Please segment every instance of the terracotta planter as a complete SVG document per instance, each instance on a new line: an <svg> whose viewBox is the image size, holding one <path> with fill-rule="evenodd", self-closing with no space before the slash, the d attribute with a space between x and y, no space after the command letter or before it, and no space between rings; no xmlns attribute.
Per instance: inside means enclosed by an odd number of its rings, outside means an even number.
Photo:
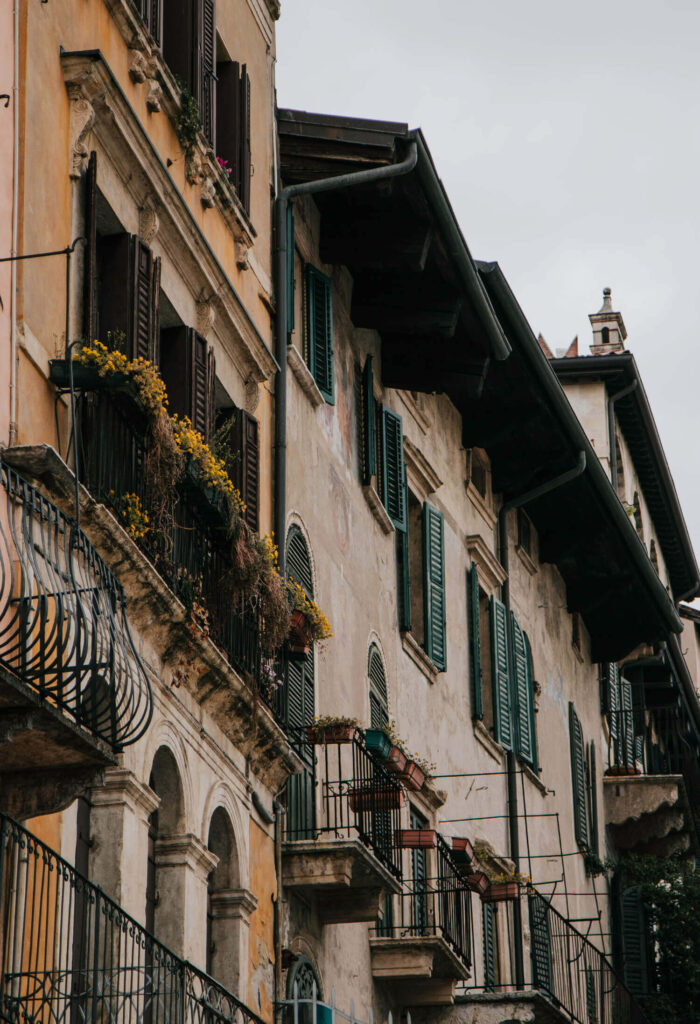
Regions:
<svg viewBox="0 0 700 1024"><path fill-rule="evenodd" d="M395 834L395 845L400 848L423 849L435 848L437 844L437 834L435 830L431 829L408 829L406 830L397 830Z"/></svg>
<svg viewBox="0 0 700 1024"><path fill-rule="evenodd" d="M364 734L365 744L370 752L380 759L385 761L387 759L392 747L391 741L383 730L379 729L365 729Z"/></svg>
<svg viewBox="0 0 700 1024"><path fill-rule="evenodd" d="M348 790L348 802L351 809L356 812L382 812L400 808L403 804L406 795L400 788L392 786L379 786L375 787L367 786Z"/></svg>
<svg viewBox="0 0 700 1024"><path fill-rule="evenodd" d="M307 739L310 744L341 744L351 742L354 736L356 726L351 725L337 724L322 726L312 725L306 727L306 731Z"/></svg>
<svg viewBox="0 0 700 1024"><path fill-rule="evenodd" d="M311 646L311 635L307 618L300 610L296 609L291 612L290 627L286 643L287 657L292 661L303 661L309 653Z"/></svg>
<svg viewBox="0 0 700 1024"><path fill-rule="evenodd" d="M519 883L515 882L506 882L502 883L496 883L490 884L486 892L482 894L482 902L504 902L517 899L519 894Z"/></svg>
<svg viewBox="0 0 700 1024"><path fill-rule="evenodd" d="M469 889L477 894L482 895L489 890L489 881L487 875L480 871L467 874L467 884Z"/></svg>
<svg viewBox="0 0 700 1024"><path fill-rule="evenodd" d="M400 780L406 787L414 791L419 791L422 787L425 781L425 773L414 760L407 761L405 771L397 773Z"/></svg>
<svg viewBox="0 0 700 1024"><path fill-rule="evenodd" d="M452 837L452 856L457 866L464 870L475 873L478 869L478 861L475 855L472 843L468 839L460 837Z"/></svg>
<svg viewBox="0 0 700 1024"><path fill-rule="evenodd" d="M617 777L622 776L637 776L642 774L642 769L635 766L615 766L608 768L605 772L605 776L613 776Z"/></svg>
<svg viewBox="0 0 700 1024"><path fill-rule="evenodd" d="M398 775L404 773L406 769L407 759L400 747L396 746L392 746L385 762L388 769Z"/></svg>

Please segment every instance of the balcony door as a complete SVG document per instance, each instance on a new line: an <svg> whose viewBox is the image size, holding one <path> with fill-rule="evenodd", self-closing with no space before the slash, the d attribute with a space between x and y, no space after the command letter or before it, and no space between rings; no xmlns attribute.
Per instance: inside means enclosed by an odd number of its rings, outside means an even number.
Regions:
<svg viewBox="0 0 700 1024"><path fill-rule="evenodd" d="M305 742L304 727L312 723L315 712L315 695L314 690L315 668L314 646L303 661L288 661L286 668L286 697L285 722L295 749L302 759L303 767L301 772L290 778L287 787L287 828L289 840L298 840L313 837L315 825L314 786L314 747ZM288 532L286 551L286 561L287 575L292 578L302 587L309 598L313 600L313 580L309 553L301 530L293 525Z"/></svg>
<svg viewBox="0 0 700 1024"><path fill-rule="evenodd" d="M413 891L411 908L412 924L411 930L412 934L417 936L426 934L428 925L428 909L427 902L428 876L427 853L426 849L415 848L411 850L412 872L412 887ZM426 829L428 822L415 809L411 807L410 818L410 829Z"/></svg>

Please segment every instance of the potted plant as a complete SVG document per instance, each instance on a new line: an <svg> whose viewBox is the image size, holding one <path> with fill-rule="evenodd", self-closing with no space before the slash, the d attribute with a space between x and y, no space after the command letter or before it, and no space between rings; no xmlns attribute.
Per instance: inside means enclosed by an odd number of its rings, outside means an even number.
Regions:
<svg viewBox="0 0 700 1024"><path fill-rule="evenodd" d="M605 775L617 777L626 776L636 776L642 774L641 769L635 765L617 765L609 767L605 772Z"/></svg>
<svg viewBox="0 0 700 1024"><path fill-rule="evenodd" d="M326 617L319 607L307 595L304 589L292 577L286 580L287 591L291 612L291 621L287 644L287 655L292 660L303 660L309 652L311 644L317 641L324 641L333 635Z"/></svg>
<svg viewBox="0 0 700 1024"><path fill-rule="evenodd" d="M489 887L481 896L483 902L503 902L517 899L520 891L520 885L530 881L529 876L514 872L502 873L488 872L489 878Z"/></svg>
<svg viewBox="0 0 700 1024"><path fill-rule="evenodd" d="M314 719L313 723L305 728L308 742L313 745L327 744L332 743L339 744L352 742L358 723L356 718L344 716L322 716Z"/></svg>
<svg viewBox="0 0 700 1024"><path fill-rule="evenodd" d="M433 829L405 829L395 831L395 845L400 848L421 849L435 848L437 844L437 832Z"/></svg>
<svg viewBox="0 0 700 1024"><path fill-rule="evenodd" d="M370 785L369 783L363 786L348 789L348 802L351 809L356 812L367 812L378 813L402 807L405 800L405 793L400 786L387 784Z"/></svg>

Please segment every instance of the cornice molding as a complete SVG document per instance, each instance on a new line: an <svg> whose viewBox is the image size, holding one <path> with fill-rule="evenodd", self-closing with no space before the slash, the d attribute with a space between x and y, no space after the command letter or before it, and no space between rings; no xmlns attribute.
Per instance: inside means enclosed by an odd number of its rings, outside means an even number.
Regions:
<svg viewBox="0 0 700 1024"><path fill-rule="evenodd" d="M493 591L505 582L507 575L502 565L489 549L481 535L467 535L466 540L467 550L472 561L476 564L480 579L485 583L485 589Z"/></svg>
<svg viewBox="0 0 700 1024"><path fill-rule="evenodd" d="M431 464L423 453L408 437L404 436L404 456L408 480L413 486L414 491L426 496L436 491L441 487L443 482Z"/></svg>

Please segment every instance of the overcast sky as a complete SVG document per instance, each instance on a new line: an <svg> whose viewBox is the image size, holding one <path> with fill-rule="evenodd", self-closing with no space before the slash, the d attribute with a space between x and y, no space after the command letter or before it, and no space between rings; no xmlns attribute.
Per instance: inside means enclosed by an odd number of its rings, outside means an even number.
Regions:
<svg viewBox="0 0 700 1024"><path fill-rule="evenodd" d="M395 120L422 128L474 258L499 261L536 334L541 330L553 351L579 336L581 354L587 354L592 334L587 315L601 307L603 286L612 287L614 308L622 313L652 406L698 556L700 552L700 486L695 441L698 424L699 319L700 109L700 2L696 0L528 0L283 0L277 40L278 105L325 113Z"/></svg>

